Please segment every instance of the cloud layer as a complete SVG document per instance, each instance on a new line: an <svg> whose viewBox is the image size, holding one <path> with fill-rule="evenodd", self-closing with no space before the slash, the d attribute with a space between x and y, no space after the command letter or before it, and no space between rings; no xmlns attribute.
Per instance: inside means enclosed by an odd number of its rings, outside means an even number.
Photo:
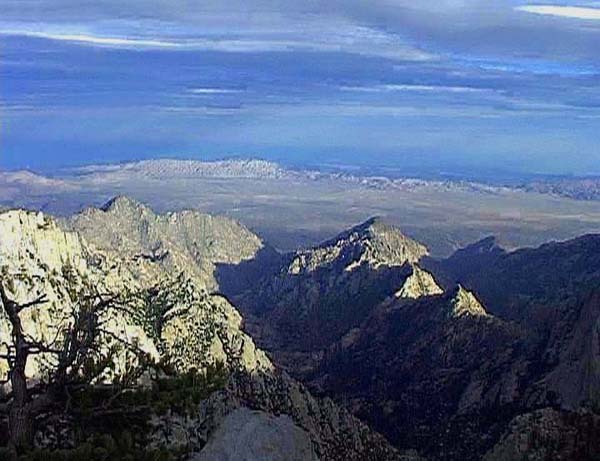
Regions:
<svg viewBox="0 0 600 461"><path fill-rule="evenodd" d="M341 156L353 162L384 161L419 165L418 157L439 158L439 169L476 169L507 165L519 171L571 172L600 165L600 141L596 124L600 114L600 24L596 5L537 4L514 0L332 0L328 2L301 2L289 0L151 1L0 0L0 24L2 83L0 106L3 124L1 165L30 166L166 155L250 153L308 161Z"/></svg>
<svg viewBox="0 0 600 461"><path fill-rule="evenodd" d="M577 7L550 5L529 5L527 6L521 6L516 8L516 10L521 11L543 15L555 16L567 18L590 20L600 20L600 8Z"/></svg>
<svg viewBox="0 0 600 461"><path fill-rule="evenodd" d="M19 23L0 23L0 35L44 39L91 46L136 49L190 50L241 53L309 51L318 52L340 52L383 57L400 60L424 60L433 59L432 55L402 41L399 37L370 28L345 22L337 22L323 28L319 22L309 21L300 26L283 31L267 29L263 31L251 30L231 30L227 32L206 28L166 27L167 31L150 31L155 33L148 36L147 28L137 23L134 28L130 23L109 24L105 31L98 32L83 24L71 24L62 26Z"/></svg>

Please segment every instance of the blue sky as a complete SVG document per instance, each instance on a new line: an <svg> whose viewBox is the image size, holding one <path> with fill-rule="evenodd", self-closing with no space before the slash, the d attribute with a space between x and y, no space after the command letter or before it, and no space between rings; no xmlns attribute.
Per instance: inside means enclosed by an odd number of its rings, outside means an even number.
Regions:
<svg viewBox="0 0 600 461"><path fill-rule="evenodd" d="M46 169L66 165L157 157L213 158L234 155L263 157L291 163L395 166L408 173L454 174L523 173L600 174L600 3L475 0L267 1L148 1L0 0L0 167Z"/></svg>

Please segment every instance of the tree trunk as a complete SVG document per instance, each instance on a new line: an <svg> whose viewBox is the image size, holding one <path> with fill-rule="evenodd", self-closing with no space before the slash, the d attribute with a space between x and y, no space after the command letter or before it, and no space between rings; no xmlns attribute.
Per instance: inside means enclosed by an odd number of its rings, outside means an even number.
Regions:
<svg viewBox="0 0 600 461"><path fill-rule="evenodd" d="M31 410L30 398L27 386L27 380L25 372L28 354L28 346L19 338L16 345L17 351L14 368L10 372L10 376L13 398L10 408L9 415L9 430L10 444L17 453L21 453L28 450L33 444L33 416Z"/></svg>
<svg viewBox="0 0 600 461"><path fill-rule="evenodd" d="M11 449L17 454L23 453L30 449L33 443L33 438L34 434L33 427L33 418L28 404L22 407L13 407L9 413L9 432Z"/></svg>
<svg viewBox="0 0 600 461"><path fill-rule="evenodd" d="M26 367L30 352L30 348L23 331L19 311L19 305L7 299L2 288L2 300L12 326L12 333L15 350L15 356L9 374L12 391L12 400L9 412L9 438L12 451L17 454L27 451L33 444L33 417L31 409L31 401L27 386Z"/></svg>

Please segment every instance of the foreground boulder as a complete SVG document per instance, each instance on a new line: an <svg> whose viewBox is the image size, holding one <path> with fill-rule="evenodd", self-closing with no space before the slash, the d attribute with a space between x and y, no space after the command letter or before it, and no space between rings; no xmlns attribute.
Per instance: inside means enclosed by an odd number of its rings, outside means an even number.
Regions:
<svg viewBox="0 0 600 461"><path fill-rule="evenodd" d="M212 435L204 449L193 460L196 461L318 461L308 434L297 426L288 415L274 416L264 412L251 410L246 408L240 408L227 415L221 424Z"/></svg>

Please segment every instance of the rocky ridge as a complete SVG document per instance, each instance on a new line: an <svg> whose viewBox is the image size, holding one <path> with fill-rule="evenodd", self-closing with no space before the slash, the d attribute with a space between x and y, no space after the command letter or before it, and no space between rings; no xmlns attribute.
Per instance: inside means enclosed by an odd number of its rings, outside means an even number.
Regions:
<svg viewBox="0 0 600 461"><path fill-rule="evenodd" d="M209 291L218 290L218 283L215 277L216 266L220 264L236 265L244 261L253 259L266 245L261 239L237 222L227 218L205 214L194 211L183 211L158 215L142 204L121 195L110 201L103 208L89 208L67 220L63 226L67 229L72 229L81 235L96 248L111 257L118 257L132 262L131 267L141 270L139 276L151 277L153 272L159 271L175 273L182 271L194 276Z"/></svg>
<svg viewBox="0 0 600 461"><path fill-rule="evenodd" d="M0 264L3 268L3 278L13 280L9 292L19 301L29 300L34 293L42 292L48 295L52 309L28 312L24 320L26 330L31 336L41 339L51 337L58 327L56 311L64 313L71 309L75 301L66 290L71 284L80 285L84 280L108 292L131 291L153 287L169 299L163 300L173 306L159 337L128 316L111 319L110 326L114 334L126 341L132 341L157 360L171 357L172 365L179 370L202 369L218 363L224 363L230 377L224 389L204 402L195 415L158 417L153 423L152 437L157 445L184 446L196 452L202 449L226 416L237 408L251 408L273 414L287 414L299 428L308 434L316 454L320 460L347 460L396 459L399 455L385 440L331 401L315 399L304 387L276 368L267 357L241 329L242 316L222 295L210 293L217 279L209 270L221 261L237 263L260 249L261 241L236 223L191 213L157 216L144 206L120 197L99 210L88 210L59 226L55 220L42 214L16 210L0 214ZM132 356L124 354L119 358L123 369L131 365ZM33 362L28 372L33 378L40 371L39 365ZM6 320L0 319L0 332L8 337ZM229 245L228 239L235 239L237 247ZM193 268L197 261L201 269Z"/></svg>
<svg viewBox="0 0 600 461"><path fill-rule="evenodd" d="M417 266L419 262L428 252L424 246L401 233L399 229L386 224L377 218L373 218L315 247L283 255L279 270L264 277L244 292L226 292L242 310L246 319L246 328L255 339L275 356L277 363L294 372L307 372L315 363L321 353L351 330L359 326L379 303L397 292L412 297L440 291L432 277Z"/></svg>
<svg viewBox="0 0 600 461"><path fill-rule="evenodd" d="M186 272L182 266L161 268L143 259L133 264L128 254L107 253L97 250L78 232L62 230L55 220L42 214L16 210L0 214L0 263L4 279L10 280L10 292L19 302L25 302L40 293L47 294L49 308L25 312L24 326L30 336L44 340L52 339L60 325L60 315L72 309L76 301L70 291L81 287L84 281L95 285L100 292L112 293L134 291L152 286L170 290L165 294L172 297L173 310L184 309L164 325L161 338L152 338L142 325L127 317L111 318L109 324L113 334L128 342L134 342L155 359L159 359L158 347L160 342L173 355L183 355L189 357L181 369L193 367L201 368L211 363L224 362L235 368L240 367L249 371L273 369L271 363L263 353L255 348L251 339L240 331L241 317L234 307L221 297L210 295L202 282L193 277L178 277ZM198 345L195 361L181 346L188 348ZM35 375L38 369L32 360L30 374ZM2 332L9 338L6 322L2 322Z"/></svg>
<svg viewBox="0 0 600 461"><path fill-rule="evenodd" d="M488 314L485 309L476 298L473 293L465 289L460 285L458 285L456 292L450 303L447 315L451 317L474 316L487 316Z"/></svg>
<svg viewBox="0 0 600 461"><path fill-rule="evenodd" d="M585 236L571 241L550 243L537 248L505 252L491 238L475 244L440 262L421 261L444 284L445 293L417 298L391 298L374 310L365 322L329 349L314 372L306 380L310 389L347 403L351 410L384 434L397 446L414 449L430 459L486 459L490 460L561 459L597 459L598 401L600 352L597 341L600 322L598 236Z"/></svg>
<svg viewBox="0 0 600 461"><path fill-rule="evenodd" d="M588 235L568 241L549 243L536 248L518 250L513 252L496 252L493 264L483 264L481 260L488 260L486 253L473 252L463 255L459 269L455 271L452 257L441 266L446 279L454 280L475 291L490 313L515 322L530 331L530 341L538 344L541 349L536 359L539 367L545 372L531 398L542 402L549 398L556 399L562 407L573 410L585 406L596 405L600 402L597 390L600 383L600 352L596 345L600 315L597 284L600 279L600 235Z"/></svg>
<svg viewBox="0 0 600 461"><path fill-rule="evenodd" d="M401 288L394 294L395 298L405 298L416 299L425 296L431 296L443 293L442 288L437 283L432 275L426 271L420 268L417 264L412 264L412 273L407 278Z"/></svg>
<svg viewBox="0 0 600 461"><path fill-rule="evenodd" d="M476 459L485 448L486 438L479 429L497 431L484 425L479 411L510 400L516 384L514 375L524 365L513 361L512 351L523 337L519 328L487 314L471 293L459 287L450 292L412 299L401 298L386 302L383 308L378 308L353 334L352 340L345 339L330 347L317 368L307 379L310 389L347 403L353 412L385 434L398 446L415 449L423 456L433 459Z"/></svg>
<svg viewBox="0 0 600 461"><path fill-rule="evenodd" d="M389 252L374 219L314 248L289 255L280 272L259 286L259 293L271 301L270 306L250 303L241 295L239 305L251 314L248 329L277 362L303 381L313 393L332 397L389 438L398 447L414 450L430 459L527 459L528 452L549 460L547 453L558 453L570 460L578 452L586 459L594 459L592 438L598 433L595 421L598 402L600 352L597 339L600 314L597 285L599 274L597 235L513 252L504 251L494 238L487 238L455 253L447 260L433 261L418 246L407 245L397 229L386 228L385 242L394 241L395 252ZM581 430L584 440L579 444L561 447L561 427L568 433ZM546 426L554 427L539 438L557 446L548 452L536 440ZM539 421L540 427L532 426L527 439L518 436L524 425ZM340 322L348 312L352 321ZM294 331L303 331L302 337L294 337Z"/></svg>
<svg viewBox="0 0 600 461"><path fill-rule="evenodd" d="M314 248L299 251L294 255L287 272L293 275L298 275L313 272L321 268L338 268L345 263L344 271L348 272L363 265L376 269L381 266L401 266L407 263L415 263L428 253L424 246L402 234L398 229L386 224L380 218L372 218L363 223Z"/></svg>

